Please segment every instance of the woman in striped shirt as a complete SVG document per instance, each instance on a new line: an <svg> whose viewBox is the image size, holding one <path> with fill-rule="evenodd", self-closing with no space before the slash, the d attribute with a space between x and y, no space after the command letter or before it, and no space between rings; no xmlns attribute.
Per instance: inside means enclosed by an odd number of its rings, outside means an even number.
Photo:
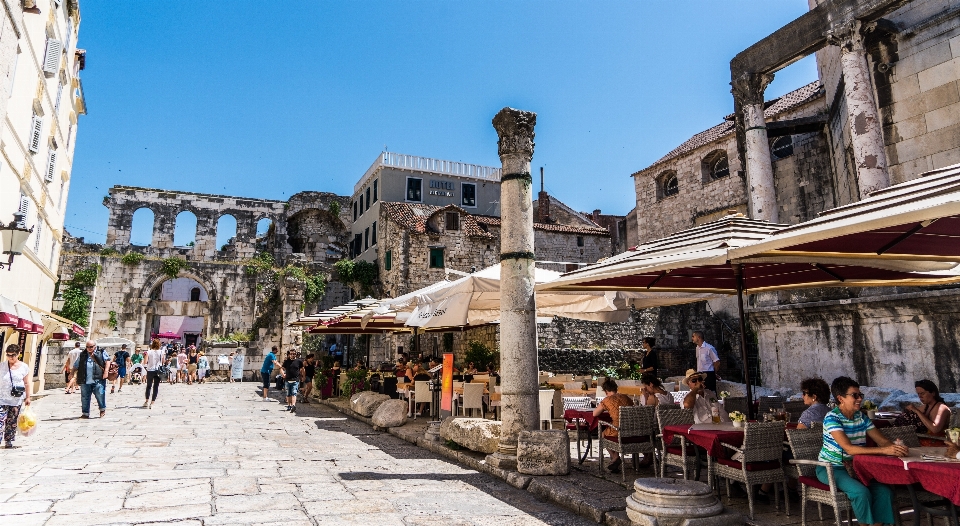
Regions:
<svg viewBox="0 0 960 526"><path fill-rule="evenodd" d="M857 520L862 524L895 524L892 493L888 486L874 481L865 486L849 473L847 467L852 461L853 455L889 455L901 457L909 455L907 446L894 444L875 428L872 422L861 410L863 395L857 382L849 377L841 376L832 381L831 390L838 405L823 418L823 444L818 460L834 465L833 474L837 487L849 497ZM817 479L824 484L829 484L826 467L817 466ZM878 447L866 447L866 440L868 436L876 443Z"/></svg>

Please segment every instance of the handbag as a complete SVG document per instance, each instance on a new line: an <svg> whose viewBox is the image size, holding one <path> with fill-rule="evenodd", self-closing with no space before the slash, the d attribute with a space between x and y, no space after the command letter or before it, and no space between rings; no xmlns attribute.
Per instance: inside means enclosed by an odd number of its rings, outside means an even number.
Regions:
<svg viewBox="0 0 960 526"><path fill-rule="evenodd" d="M20 386L20 387L13 385L12 372L10 368L9 364L7 364L8 371L8 375L10 379L11 385L11 397L19 398L23 396L25 392L25 386Z"/></svg>

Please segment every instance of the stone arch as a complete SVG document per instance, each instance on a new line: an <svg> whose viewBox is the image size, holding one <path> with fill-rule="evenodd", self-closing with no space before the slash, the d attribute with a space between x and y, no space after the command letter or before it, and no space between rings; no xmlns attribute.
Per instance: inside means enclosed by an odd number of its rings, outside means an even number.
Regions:
<svg viewBox="0 0 960 526"><path fill-rule="evenodd" d="M730 174L729 160L726 151L722 149L717 149L708 153L701 161L701 167L702 179L704 183L708 183L712 181L726 177Z"/></svg>
<svg viewBox="0 0 960 526"><path fill-rule="evenodd" d="M217 301L218 292L213 280L201 271L194 268L188 268L180 271L177 278L191 278L202 286L208 297L208 301L212 303ZM174 279L159 271L149 276L144 282L143 286L138 293L138 297L143 300L149 300L153 299L154 291L159 290L163 283L171 279Z"/></svg>
<svg viewBox="0 0 960 526"><path fill-rule="evenodd" d="M657 195L658 200L673 196L679 194L679 181L677 172L674 170L667 170L662 172L656 177Z"/></svg>
<svg viewBox="0 0 960 526"><path fill-rule="evenodd" d="M197 238L199 215L193 210L185 209L178 212L174 224L174 236L173 245L176 247L192 246L196 244Z"/></svg>
<svg viewBox="0 0 960 526"><path fill-rule="evenodd" d="M224 213L217 218L216 229L216 240L217 250L223 250L225 246L236 242L239 231L237 218L232 213Z"/></svg>
<svg viewBox="0 0 960 526"><path fill-rule="evenodd" d="M255 216L254 227L256 249L261 251L274 252L275 246L275 240L278 223L276 218L266 214L260 214Z"/></svg>
<svg viewBox="0 0 960 526"><path fill-rule="evenodd" d="M133 211L131 215L130 235L128 244L139 246L152 246L156 219L156 212L148 206L141 206Z"/></svg>

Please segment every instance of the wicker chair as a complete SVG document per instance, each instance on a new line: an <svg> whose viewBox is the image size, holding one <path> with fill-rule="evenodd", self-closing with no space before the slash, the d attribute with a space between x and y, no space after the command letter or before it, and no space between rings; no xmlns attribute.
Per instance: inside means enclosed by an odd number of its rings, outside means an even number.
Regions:
<svg viewBox="0 0 960 526"><path fill-rule="evenodd" d="M762 415L772 409L781 409L786 399L784 396L763 396L758 399L759 401L758 414Z"/></svg>
<svg viewBox="0 0 960 526"><path fill-rule="evenodd" d="M727 495L730 496L730 480L744 483L747 488L750 519L754 518L753 486L766 483L783 484L786 510L789 514L789 500L786 488L786 481L782 461L782 443L785 421L761 423L755 422L747 422L744 427L744 438L743 445L739 447L724 443L721 444L734 452L734 459L716 458L714 465L715 475L726 479ZM775 504L779 510L779 494L774 490Z"/></svg>
<svg viewBox="0 0 960 526"><path fill-rule="evenodd" d="M840 526L841 520L841 512L845 510L848 514L848 523L852 515L852 507L849 499L844 492L838 490L834 478L833 471L834 465L817 461L823 445L822 428L812 428L810 429L787 429L786 433L794 458L790 463L796 465L801 492L801 525L806 526L806 505L808 500L817 503L820 521L823 521L822 504L827 504L834 508L836 525ZM816 478L816 466L824 466L827 470L829 484L823 484Z"/></svg>
<svg viewBox="0 0 960 526"><path fill-rule="evenodd" d="M789 421L794 423L798 422L801 414L806 410L808 406L804 402L800 401L788 401L783 403L783 408L789 415Z"/></svg>
<svg viewBox="0 0 960 526"><path fill-rule="evenodd" d="M734 411L738 411L745 415L749 415L749 406L746 397L727 397L724 401L724 410L729 413Z"/></svg>
<svg viewBox="0 0 960 526"><path fill-rule="evenodd" d="M920 447L921 445L915 428L911 426L897 426L878 429L885 437L891 441L902 440L907 447Z"/></svg>
<svg viewBox="0 0 960 526"><path fill-rule="evenodd" d="M655 413L655 406L620 406L619 411L619 428L604 420L599 421L598 438L599 436L598 451L600 459L599 470L602 475L604 467L604 448L618 452L622 458L628 454L633 454L634 470L638 471L638 462L637 455L641 453L655 458ZM603 434L604 428L610 428L618 431L616 440L607 439ZM625 470L621 468L622 482L625 482ZM656 473L656 460L654 460L654 469Z"/></svg>
<svg viewBox="0 0 960 526"><path fill-rule="evenodd" d="M669 444L663 440L663 431L665 426L683 424L694 425L693 410L680 408L662 408L658 405L657 417L659 436L661 440L660 478L665 477L665 467L669 465L682 468L684 479L688 480L688 472L695 471L696 479L700 479L700 467L698 450L695 445L687 442L685 437L677 434Z"/></svg>

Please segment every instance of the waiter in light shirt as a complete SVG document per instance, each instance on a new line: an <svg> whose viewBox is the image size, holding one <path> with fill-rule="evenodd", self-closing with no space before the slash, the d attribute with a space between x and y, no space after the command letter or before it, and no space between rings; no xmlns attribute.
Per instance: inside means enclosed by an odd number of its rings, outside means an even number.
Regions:
<svg viewBox="0 0 960 526"><path fill-rule="evenodd" d="M696 353L697 371L705 374L704 386L715 393L717 392L717 379L716 372L720 364L718 354L714 346L704 341L703 335L702 331L693 331L691 339L696 346Z"/></svg>

